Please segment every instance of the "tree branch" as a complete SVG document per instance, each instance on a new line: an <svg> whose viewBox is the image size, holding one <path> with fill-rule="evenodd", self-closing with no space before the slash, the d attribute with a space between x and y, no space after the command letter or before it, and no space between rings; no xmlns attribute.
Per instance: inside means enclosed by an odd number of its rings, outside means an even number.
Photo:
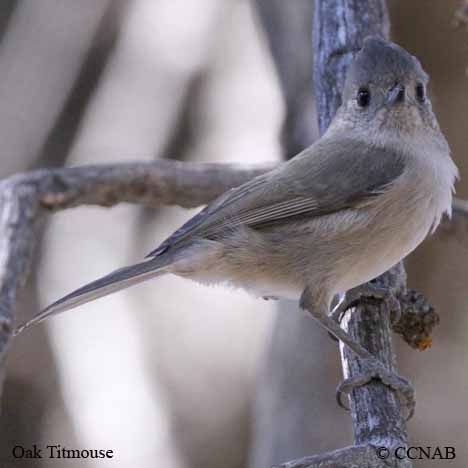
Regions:
<svg viewBox="0 0 468 468"><path fill-rule="evenodd" d="M25 283L28 276L36 241L36 227L45 214L82 205L98 205L108 207L125 201L153 207L175 204L189 209L207 203L227 190L244 182L274 167L274 163L249 167L225 164L200 164L160 161L151 163L146 163L94 166L32 171L13 176L0 182L0 277L0 383L3 382L5 356L11 338L16 298L19 290Z"/></svg>
<svg viewBox="0 0 468 468"><path fill-rule="evenodd" d="M293 4L279 0L254 0L263 27L267 35L269 48L273 57L286 107L284 120L281 130L281 141L285 158L290 159L312 143L318 135L312 85L312 56L310 52L311 46L311 22L313 7L311 0L295 0Z"/></svg>
<svg viewBox="0 0 468 468"><path fill-rule="evenodd" d="M314 80L319 119L319 126L321 133L325 131L341 102L341 92L343 88L347 69L354 55L362 46L364 38L369 35L378 35L388 39L389 31L389 18L384 0L315 0L314 35L315 72ZM400 405L392 390L379 381L371 381L366 385L355 388L350 396L350 407L356 445L382 445L388 447L405 446L407 441L406 426L400 411ZM342 324L352 337L368 350L390 370L396 371L396 364L391 335L391 320L385 305L381 304L362 304L346 314ZM399 264L376 280L377 284L388 289L393 293L405 294L406 290L406 275L403 265ZM340 344L344 377L357 376L362 368L360 360L352 351ZM394 459L395 466L410 466L407 462ZM382 462L374 463L367 459L365 466L380 466Z"/></svg>
<svg viewBox="0 0 468 468"><path fill-rule="evenodd" d="M157 207L163 205L178 205L189 209L206 203L230 188L240 184L274 167L274 163L259 165L250 167L233 164L219 164L213 163L199 164L170 161L156 161L158 162L76 167L72 168L33 171L16 175L0 182L0 191L12 191L25 190L34 192L40 207L53 211L84 205L97 205L109 207L122 202L136 203L150 207Z"/></svg>
<svg viewBox="0 0 468 468"><path fill-rule="evenodd" d="M390 466L384 464L383 460L378 457L374 447L367 445L356 446L358 445L343 448L333 451L321 454L305 457L301 459L290 462L286 462L279 467L271 467L274 468L323 468L376 467L381 467Z"/></svg>
<svg viewBox="0 0 468 468"><path fill-rule="evenodd" d="M452 205L452 218L450 221L446 216L443 220L443 222L436 232L437 236L443 239L448 238L455 238L464 247L468 249L468 201L456 198L454 198Z"/></svg>

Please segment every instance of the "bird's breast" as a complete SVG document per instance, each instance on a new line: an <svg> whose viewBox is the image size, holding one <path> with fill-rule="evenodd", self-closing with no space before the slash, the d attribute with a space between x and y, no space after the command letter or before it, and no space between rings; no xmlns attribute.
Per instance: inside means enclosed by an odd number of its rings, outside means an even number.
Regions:
<svg viewBox="0 0 468 468"><path fill-rule="evenodd" d="M376 278L410 254L439 223L444 213L450 211L454 176L448 171L436 166L430 161L424 161L418 165L410 166L404 175L369 208L367 226L351 240L354 250L347 261L340 262L341 270L337 283L337 291L342 292Z"/></svg>

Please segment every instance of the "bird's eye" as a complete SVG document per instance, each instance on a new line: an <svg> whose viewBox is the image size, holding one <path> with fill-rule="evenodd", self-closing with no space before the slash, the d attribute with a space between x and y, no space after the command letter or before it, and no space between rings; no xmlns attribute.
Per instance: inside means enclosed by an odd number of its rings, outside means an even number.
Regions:
<svg viewBox="0 0 468 468"><path fill-rule="evenodd" d="M426 99L425 90L424 86L422 83L418 83L415 90L417 99L420 103L424 103Z"/></svg>
<svg viewBox="0 0 468 468"><path fill-rule="evenodd" d="M369 89L365 87L361 87L358 92L357 95L357 102L360 107L364 108L368 106L370 102L371 96Z"/></svg>

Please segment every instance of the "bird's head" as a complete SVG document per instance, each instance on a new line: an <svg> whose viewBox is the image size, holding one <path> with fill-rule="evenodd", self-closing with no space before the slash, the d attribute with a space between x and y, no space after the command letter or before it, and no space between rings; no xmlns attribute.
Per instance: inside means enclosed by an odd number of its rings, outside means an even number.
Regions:
<svg viewBox="0 0 468 468"><path fill-rule="evenodd" d="M431 103L427 94L427 86L429 78L418 60L401 47L378 37L368 37L354 59L349 68L342 97L343 101L340 116L346 123L360 128L405 133L410 133L420 130L432 129L438 132L438 124L431 107Z"/></svg>

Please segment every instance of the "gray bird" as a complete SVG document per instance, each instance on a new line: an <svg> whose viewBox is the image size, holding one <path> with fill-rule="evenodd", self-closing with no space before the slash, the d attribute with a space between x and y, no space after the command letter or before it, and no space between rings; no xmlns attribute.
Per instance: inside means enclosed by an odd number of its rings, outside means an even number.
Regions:
<svg viewBox="0 0 468 468"><path fill-rule="evenodd" d="M426 91L428 79L418 60L396 44L373 37L368 38L350 66L342 97L343 102L326 133L315 143L292 159L238 187L230 190L210 204L176 231L142 262L119 270L80 288L50 305L17 330L18 332L53 315L154 277L169 273L208 284L225 283L246 289L261 297L281 297L294 299L327 329L368 363L370 372L400 391L406 384L403 378L390 375L370 353L353 340L328 313L334 296L376 278L409 254L439 223L444 212L450 215L453 187L458 171L450 156L449 146L440 130Z"/></svg>

